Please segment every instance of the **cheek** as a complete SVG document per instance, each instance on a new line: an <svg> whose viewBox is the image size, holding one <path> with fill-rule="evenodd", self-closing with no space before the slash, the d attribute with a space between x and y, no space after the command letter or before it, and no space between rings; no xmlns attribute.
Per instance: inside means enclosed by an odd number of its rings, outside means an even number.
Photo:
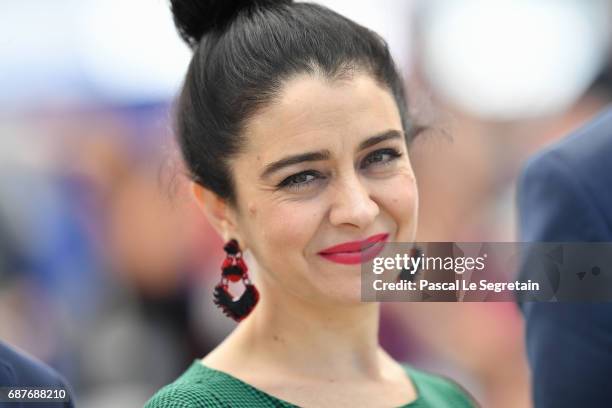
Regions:
<svg viewBox="0 0 612 408"><path fill-rule="evenodd" d="M406 214L406 216L410 215L412 218L412 211L418 208L418 190L414 178L410 177L402 177L393 189L393 203L395 208L399 211ZM411 211L406 211L406 209L410 209Z"/></svg>
<svg viewBox="0 0 612 408"><path fill-rule="evenodd" d="M410 237L404 237L404 239L412 239L413 232L416 226L418 210L418 189L413 175L409 174L401 174L384 184L379 191L379 196L386 210L398 225L398 228L411 235Z"/></svg>
<svg viewBox="0 0 612 408"><path fill-rule="evenodd" d="M295 256L296 252L302 252L314 236L321 221L322 210L316 200L308 201L289 201L263 204L259 206L249 206L249 211L252 236L261 241L256 245L266 252L276 256L280 253Z"/></svg>
<svg viewBox="0 0 612 408"><path fill-rule="evenodd" d="M289 290L304 293L311 287L308 257L312 250L310 245L320 225L323 212L320 201L313 200L309 201L298 201L278 203L263 203L256 208L255 215L249 221L250 238L253 242L253 251L259 265L265 270L263 282L269 279L276 282Z"/></svg>

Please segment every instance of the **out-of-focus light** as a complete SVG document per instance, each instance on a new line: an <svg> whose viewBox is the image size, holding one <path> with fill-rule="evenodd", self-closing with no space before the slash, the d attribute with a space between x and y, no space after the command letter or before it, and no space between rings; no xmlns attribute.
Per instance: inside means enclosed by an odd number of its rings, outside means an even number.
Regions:
<svg viewBox="0 0 612 408"><path fill-rule="evenodd" d="M183 44L175 30L167 0L54 0L23 0L12 2L5 0L2 5L0 21L0 108L4 110L35 108L42 105L75 105L92 102L131 103L168 100L176 94L191 58L191 51Z"/></svg>
<svg viewBox="0 0 612 408"><path fill-rule="evenodd" d="M601 67L608 45L608 3L604 0L428 0L422 24L423 51L422 60L424 73L433 87L440 95L461 108L478 116L492 119L507 120L544 115L563 110L575 102L588 87Z"/></svg>
<svg viewBox="0 0 612 408"><path fill-rule="evenodd" d="M126 104L170 99L175 95L183 79L192 53L178 36L173 23L168 0L21 0L17 1L1 0L2 6L0 21L0 109L18 109L49 105L74 105L103 102ZM340 0L322 0L323 4L341 12L374 29L386 38L399 65L407 66L410 33L408 24L411 2L404 0L387 0L360 2Z"/></svg>
<svg viewBox="0 0 612 408"><path fill-rule="evenodd" d="M95 87L104 97L119 101L168 99L178 89L192 53L180 40L173 24L168 1L160 0L89 0L84 2L79 28L80 35L78 48L83 69Z"/></svg>

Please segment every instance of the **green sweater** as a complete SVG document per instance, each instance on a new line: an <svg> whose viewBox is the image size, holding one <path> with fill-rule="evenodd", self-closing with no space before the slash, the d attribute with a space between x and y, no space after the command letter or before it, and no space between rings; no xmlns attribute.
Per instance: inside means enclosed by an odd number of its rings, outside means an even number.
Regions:
<svg viewBox="0 0 612 408"><path fill-rule="evenodd" d="M295 405L272 396L226 373L205 366L197 359L177 380L159 390L146 404L144 408L185 408L208 407L255 408L273 407L294 408ZM401 408L471 408L476 406L469 396L453 382L444 378L404 366L408 375L412 379L417 391L417 399Z"/></svg>

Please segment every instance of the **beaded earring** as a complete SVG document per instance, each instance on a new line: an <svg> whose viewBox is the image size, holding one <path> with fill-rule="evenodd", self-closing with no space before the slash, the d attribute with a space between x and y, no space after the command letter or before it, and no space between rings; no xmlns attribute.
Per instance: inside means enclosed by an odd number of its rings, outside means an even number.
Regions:
<svg viewBox="0 0 612 408"><path fill-rule="evenodd" d="M248 269L242 257L242 252L238 243L235 239L230 239L224 246L226 257L221 267L222 273L220 282L215 286L213 302L223 310L224 314L238 322L244 319L253 310L259 299L259 293L257 289L250 280L247 273ZM239 298L234 300L232 295L228 290L228 286L229 282L236 282L242 280L245 286L245 290Z"/></svg>

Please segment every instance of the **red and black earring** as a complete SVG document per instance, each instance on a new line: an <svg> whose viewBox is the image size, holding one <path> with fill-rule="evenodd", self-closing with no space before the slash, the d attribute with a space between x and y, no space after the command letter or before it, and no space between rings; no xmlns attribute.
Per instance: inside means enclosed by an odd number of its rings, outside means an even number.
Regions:
<svg viewBox="0 0 612 408"><path fill-rule="evenodd" d="M224 314L239 322L249 315L259 300L259 293L257 289L251 282L247 274L248 269L242 257L242 252L236 239L232 239L224 245L226 257L221 267L222 271L221 281L215 286L213 302L223 310ZM245 289L243 293L238 299L234 300L232 295L228 290L229 281L236 282L242 279Z"/></svg>

